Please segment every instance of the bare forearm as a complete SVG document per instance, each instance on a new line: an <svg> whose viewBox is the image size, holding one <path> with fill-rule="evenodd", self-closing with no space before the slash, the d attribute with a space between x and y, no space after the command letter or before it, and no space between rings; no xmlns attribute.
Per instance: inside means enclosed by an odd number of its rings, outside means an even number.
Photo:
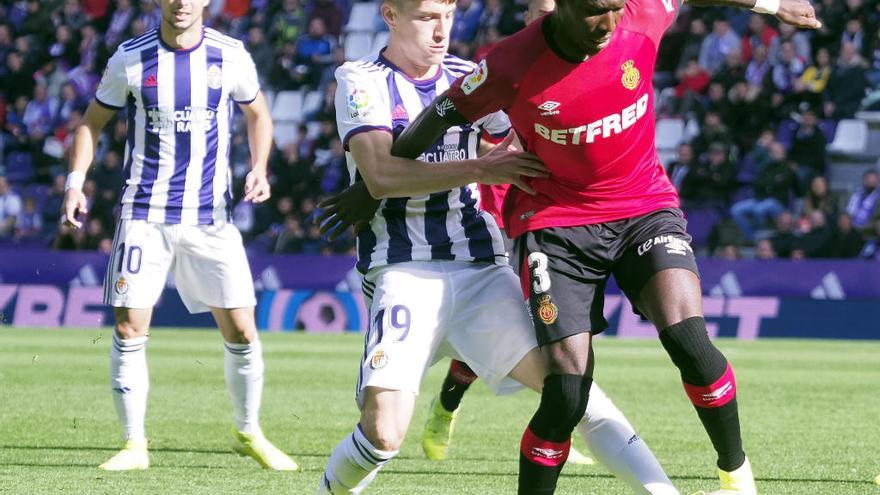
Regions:
<svg viewBox="0 0 880 495"><path fill-rule="evenodd" d="M445 95L441 95L429 106L425 108L395 140L391 149L391 155L413 159L417 157L446 132L453 125L440 116L435 109L445 99Z"/></svg>
<svg viewBox="0 0 880 495"><path fill-rule="evenodd" d="M247 121L249 147L251 158L251 166L252 170L266 170L269 156L271 150L272 142L273 126L271 118L268 113L261 113L252 118Z"/></svg>
<svg viewBox="0 0 880 495"><path fill-rule="evenodd" d="M479 181L481 166L476 160L469 160L439 164L422 162L408 159L393 157L389 157L383 164L381 172L368 179L365 173L363 177L371 196L378 199L396 197L418 196L451 189Z"/></svg>
<svg viewBox="0 0 880 495"><path fill-rule="evenodd" d="M88 170L93 160L99 134L99 132L91 128L86 124L82 124L76 129L71 154L69 168L69 172L77 172L86 173Z"/></svg>

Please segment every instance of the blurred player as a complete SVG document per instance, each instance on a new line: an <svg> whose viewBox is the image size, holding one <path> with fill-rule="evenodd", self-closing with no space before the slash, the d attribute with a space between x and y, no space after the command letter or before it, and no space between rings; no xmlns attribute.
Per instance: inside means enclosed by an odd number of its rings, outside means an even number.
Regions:
<svg viewBox="0 0 880 495"><path fill-rule="evenodd" d="M264 366L254 318L255 300L251 274L239 234L230 221L231 201L229 164L230 120L234 102L241 108L247 121L252 167L245 184L246 201L263 202L271 195L265 172L271 144L272 124L252 60L240 42L203 26L202 14L208 0L161 0L162 27L121 44L109 61L95 98L76 132L63 212L67 224L80 228L79 214L87 213L82 187L100 132L119 110L126 109L128 122L126 169L129 175L121 196L121 212L105 282L105 303L113 306L116 323L111 352L111 385L126 447L99 467L106 470L147 469L149 464L144 422L149 383L145 352L152 311L164 287L169 270L173 275L180 295L190 312L211 311L223 335L225 351L225 375L234 415L233 449L270 469L295 470L298 465L264 438L258 423Z"/></svg>
<svg viewBox="0 0 880 495"><path fill-rule="evenodd" d="M343 66L336 71L338 86L336 97L337 122L346 149L351 178L382 200L380 210L358 236L358 269L365 274L363 283L371 320L361 361L356 397L362 413L357 427L333 449L317 493L361 493L375 478L380 468L397 455L410 421L422 377L437 356L452 355L467 363L496 393L505 390L508 376L539 392L546 373L545 361L539 352L517 277L508 264L502 236L491 216L478 210L469 183L508 184L526 188L522 176L543 177L545 169L528 154L508 153L510 122L502 112L491 114L472 125L451 129L416 161L391 157L392 141L420 111L457 78L473 69L474 64L446 55L455 3L430 0L385 0L380 9L391 33L388 47L378 54ZM607 446L609 467L642 493L678 494L652 454L610 400L598 400L584 418L591 435ZM477 160L477 148L482 133L508 137L498 146ZM330 205L323 216L333 216L338 205ZM564 461L568 451L547 454ZM630 462L638 452L638 463Z"/></svg>
<svg viewBox="0 0 880 495"><path fill-rule="evenodd" d="M539 342L550 359L550 373L544 383L542 400L521 441L519 494L553 494L563 463L545 452L567 451L572 431L587 406L592 375L591 335L607 327L603 314L603 291L611 273L636 309L656 325L661 342L679 370L686 391L716 451L722 493L748 495L757 493L752 472L742 447L733 370L708 337L703 317L697 268L676 193L656 155L654 137L652 76L661 36L677 15L678 0L559 0L557 10L526 29L500 42L474 72L456 82L394 142L395 156L416 156L451 126L466 125L499 110L506 110L525 148L546 162L551 178L529 181L538 194L528 196L511 189L502 207L508 233L517 239L518 261L528 273L529 300ZM694 5L733 5L776 15L781 21L810 29L820 26L808 0L698 0Z"/></svg>

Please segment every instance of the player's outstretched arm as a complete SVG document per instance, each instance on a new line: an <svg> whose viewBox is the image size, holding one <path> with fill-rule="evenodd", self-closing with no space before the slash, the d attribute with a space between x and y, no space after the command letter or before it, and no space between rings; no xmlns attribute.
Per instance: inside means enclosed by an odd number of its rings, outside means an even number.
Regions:
<svg viewBox="0 0 880 495"><path fill-rule="evenodd" d="M80 228L83 224L77 218L78 214L87 214L87 202L82 190L86 175L93 159L100 132L118 111L92 101L85 112L82 123L75 131L66 186L65 197L61 212L64 225Z"/></svg>
<svg viewBox="0 0 880 495"><path fill-rule="evenodd" d="M245 116L247 123L248 140L251 159L251 169L246 178L243 200L258 203L264 202L271 197L270 186L267 177L268 158L271 151L273 131L273 126L270 112L262 93L258 93L256 98L248 104L239 104Z"/></svg>
<svg viewBox="0 0 880 495"><path fill-rule="evenodd" d="M805 29L819 29L823 25L816 17L815 11L809 0L687 0L688 3L694 6L730 6L751 9L760 13L775 15L781 22Z"/></svg>

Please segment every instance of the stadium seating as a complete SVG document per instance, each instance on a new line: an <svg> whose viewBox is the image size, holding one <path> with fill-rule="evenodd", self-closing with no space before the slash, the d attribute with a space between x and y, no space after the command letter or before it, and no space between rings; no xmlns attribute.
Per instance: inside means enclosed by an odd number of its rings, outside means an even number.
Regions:
<svg viewBox="0 0 880 495"><path fill-rule="evenodd" d="M833 141L828 145L828 151L833 154L855 156L862 154L867 150L868 138L868 126L866 122L856 119L844 119L839 122L837 126Z"/></svg>
<svg viewBox="0 0 880 495"><path fill-rule="evenodd" d="M350 32L345 36L344 51L346 60L357 60L367 55L371 52L373 40L373 35L365 32Z"/></svg>
<svg viewBox="0 0 880 495"><path fill-rule="evenodd" d="M302 91L280 91L276 96L272 106L271 113L272 117L275 122L300 122L304 120L303 109L304 96Z"/></svg>
<svg viewBox="0 0 880 495"><path fill-rule="evenodd" d="M675 150L677 146L681 143L684 135L685 127L683 119L673 118L664 118L658 120L656 124L656 144L658 151Z"/></svg>
<svg viewBox="0 0 880 495"><path fill-rule="evenodd" d="M350 13L348 22L345 27L345 31L350 32L362 31L373 32L375 27L374 22L375 16L379 9L379 2L362 2L353 4Z"/></svg>

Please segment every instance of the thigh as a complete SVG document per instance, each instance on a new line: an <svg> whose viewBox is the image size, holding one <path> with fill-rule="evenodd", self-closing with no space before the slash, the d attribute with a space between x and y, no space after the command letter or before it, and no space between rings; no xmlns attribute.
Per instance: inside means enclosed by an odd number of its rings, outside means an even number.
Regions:
<svg viewBox="0 0 880 495"><path fill-rule="evenodd" d="M364 347L360 365L357 388L359 406L364 407L364 389L368 387L402 391L418 394L421 380L431 363L443 336L443 315L451 307L445 274L425 268L432 263L402 263L370 270L365 279L375 286L369 310L370 324L364 338Z"/></svg>
<svg viewBox="0 0 880 495"><path fill-rule="evenodd" d="M571 336L588 332L599 333L608 326L603 314L604 302L604 292L611 262L602 259L606 241L595 234L594 226L544 229L524 234L517 239L516 246L522 289L527 298L539 345L544 346Z"/></svg>
<svg viewBox="0 0 880 495"><path fill-rule="evenodd" d="M114 307L141 309L152 308L158 300L165 286L168 272L175 258L174 250L165 233L166 226L139 220L120 220L114 237L113 248L104 281L104 303Z"/></svg>
<svg viewBox="0 0 880 495"><path fill-rule="evenodd" d="M214 226L180 226L177 257L174 268L174 278L180 296L189 311L193 313L206 312L211 308L227 309L252 307L256 305L252 276L240 234L233 224L212 225Z"/></svg>
<svg viewBox="0 0 880 495"><path fill-rule="evenodd" d="M640 313L641 295L648 281L663 271L675 269L691 272L698 281L699 274L694 253L690 245L691 239L686 230L686 223L679 209L664 209L632 220L621 240L618 259L615 263L613 272L616 280L621 289L633 304L634 308ZM671 291L677 291L676 287L670 287Z"/></svg>
<svg viewBox="0 0 880 495"><path fill-rule="evenodd" d="M446 329L446 340L457 358L467 363L489 388L498 393L512 391L505 380L529 352L537 348L534 328L519 286L518 280L512 269L506 265L473 264L451 274L454 303ZM529 367L537 376L524 377L526 367L520 370L521 383L530 386L543 381L544 374L542 370Z"/></svg>

